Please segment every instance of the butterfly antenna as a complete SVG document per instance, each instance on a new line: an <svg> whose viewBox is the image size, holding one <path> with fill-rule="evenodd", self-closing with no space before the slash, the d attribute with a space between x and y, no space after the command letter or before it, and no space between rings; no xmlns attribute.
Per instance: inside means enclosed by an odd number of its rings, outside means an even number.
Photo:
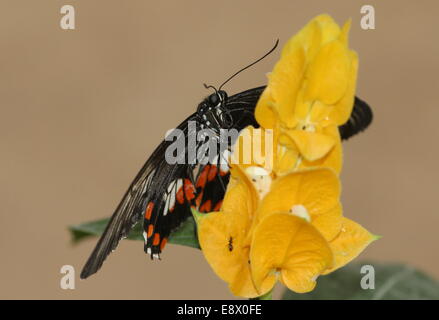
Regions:
<svg viewBox="0 0 439 320"><path fill-rule="evenodd" d="M213 86L212 85L208 85L205 83L203 83L204 87L207 89L211 88L216 92L214 93L218 94L218 90Z"/></svg>
<svg viewBox="0 0 439 320"><path fill-rule="evenodd" d="M263 56L252 63L241 69L228 78L227 80L222 83L218 90L222 90L221 89L223 86L237 75L243 71L249 68L257 63L262 60L269 55L277 48L279 41L279 39L277 39L272 49L271 49L264 55Z"/></svg>

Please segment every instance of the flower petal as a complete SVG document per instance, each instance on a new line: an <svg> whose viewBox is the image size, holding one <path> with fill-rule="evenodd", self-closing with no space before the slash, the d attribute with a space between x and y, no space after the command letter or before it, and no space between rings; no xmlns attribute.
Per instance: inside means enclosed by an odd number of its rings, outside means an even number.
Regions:
<svg viewBox="0 0 439 320"><path fill-rule="evenodd" d="M232 166L231 171L231 178L229 183L227 187L227 191L225 194L221 208L221 211L228 213L234 213L242 215L246 217L251 220L252 218L252 213L256 210L257 202L257 195L251 183L246 176L241 170L238 166Z"/></svg>
<svg viewBox="0 0 439 320"><path fill-rule="evenodd" d="M372 234L355 222L347 218L343 218L343 226L338 236L329 243L334 254L335 260L334 266L325 271L323 274L328 274L345 265L355 258L372 242L378 239L378 237Z"/></svg>
<svg viewBox="0 0 439 320"><path fill-rule="evenodd" d="M329 105L333 105L342 98L346 91L348 83L350 65L351 65L347 47L340 40L335 40L323 46L317 55L315 59L310 65L307 71L307 79L309 79L307 88L306 99L310 101L319 100L325 104Z"/></svg>
<svg viewBox="0 0 439 320"><path fill-rule="evenodd" d="M275 278L275 274L280 271L281 279L284 284L291 290L298 292L307 292L312 290L315 285L315 278L324 270L333 264L333 256L328 244L318 231L310 224L303 219L290 214L282 213L270 215L263 219L255 230L250 253L250 257L252 274L255 286L259 289L263 286L274 285Z"/></svg>
<svg viewBox="0 0 439 320"><path fill-rule="evenodd" d="M291 206L300 204L305 206L310 213L311 217L319 215L328 211L335 207L339 203L340 191L340 183L336 174L330 169L324 168L301 170L281 177L273 181L270 193L265 197L260 205L261 213L268 214L278 212L288 212Z"/></svg>
<svg viewBox="0 0 439 320"><path fill-rule="evenodd" d="M343 153L341 140L339 130L336 125L332 125L323 129L323 133L327 135L331 136L336 140L334 147L323 157L317 160L313 161L308 161L307 159L303 159L299 167L303 169L305 168L320 167L330 168L334 170L338 174L340 174L342 168L343 160Z"/></svg>
<svg viewBox="0 0 439 320"><path fill-rule="evenodd" d="M317 132L311 132L300 130L289 130L287 133L295 143L298 149L304 158L309 161L314 161L320 159L329 153L330 150L335 146L336 140L332 136Z"/></svg>
<svg viewBox="0 0 439 320"><path fill-rule="evenodd" d="M282 52L282 56L287 55L299 47L303 47L309 60L313 60L318 50L322 45L339 37L340 31L339 27L332 18L332 17L327 14L321 14L313 19L293 37L285 44Z"/></svg>
<svg viewBox="0 0 439 320"><path fill-rule="evenodd" d="M277 175L281 176L289 173L293 171L295 168L299 158L299 154L297 150L280 145L278 148L276 160L275 164L274 169Z"/></svg>
<svg viewBox="0 0 439 320"><path fill-rule="evenodd" d="M273 286L274 285L266 281L259 291L255 288L251 274L250 264L249 262L247 266L243 266L240 272L238 273L233 281L229 283L229 288L232 293L237 296L248 298L253 298L258 297L267 293L272 289Z"/></svg>
<svg viewBox="0 0 439 320"><path fill-rule="evenodd" d="M331 241L339 234L343 224L342 213L342 208L340 203L335 206L335 207L328 211L323 214L317 215L313 217L312 223L316 228L323 236L327 241Z"/></svg>
<svg viewBox="0 0 439 320"><path fill-rule="evenodd" d="M273 97L272 99L269 87L267 87L263 92L260 97L257 103L255 110L255 117L258 123L264 128L274 128L278 119L276 112L273 108L274 104Z"/></svg>
<svg viewBox="0 0 439 320"><path fill-rule="evenodd" d="M274 153L274 148L276 137L276 130L272 129L259 128L255 128L252 126L248 126L241 131L238 138L233 145L233 151L230 162L237 165L243 169L250 166L257 166L264 167L267 171L272 171L275 154Z"/></svg>
<svg viewBox="0 0 439 320"><path fill-rule="evenodd" d="M342 125L348 121L353 109L356 87L357 76L358 70L358 57L355 52L351 51L349 54L351 59L350 64L349 72L347 80L348 80L347 85L346 91L342 98L335 104L330 113L329 117L334 123L338 125Z"/></svg>
<svg viewBox="0 0 439 320"><path fill-rule="evenodd" d="M288 127L291 128L295 126L297 122L294 116L294 112L298 93L303 79L305 67L305 54L302 48L298 48L287 56L282 58L275 66L272 73L270 74L268 86L270 87L271 94L275 103L275 107L279 115L280 120Z"/></svg>
<svg viewBox="0 0 439 320"><path fill-rule="evenodd" d="M197 220L198 234L198 238L203 252L206 259L216 274L222 279L227 282L232 282L241 271L242 268L248 264L249 244L245 243L247 229L247 218L245 215L220 212L215 212L208 214ZM230 250L230 243L232 246L232 250Z"/></svg>

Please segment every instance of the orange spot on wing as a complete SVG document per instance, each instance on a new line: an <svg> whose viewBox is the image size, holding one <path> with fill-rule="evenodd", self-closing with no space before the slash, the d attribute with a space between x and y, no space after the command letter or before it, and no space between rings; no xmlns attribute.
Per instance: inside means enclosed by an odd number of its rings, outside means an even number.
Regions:
<svg viewBox="0 0 439 320"><path fill-rule="evenodd" d="M212 181L216 176L218 171L218 167L216 165L212 165L209 171L207 179L208 181Z"/></svg>
<svg viewBox="0 0 439 320"><path fill-rule="evenodd" d="M189 179L185 179L184 182L184 190L185 196L188 201L190 201L195 198L195 188L191 181Z"/></svg>
<svg viewBox="0 0 439 320"><path fill-rule="evenodd" d="M219 202L218 201L213 210L214 211L219 211L221 209L222 201L221 199Z"/></svg>
<svg viewBox="0 0 439 320"><path fill-rule="evenodd" d="M207 200L200 208L200 212L210 212L211 210L211 204L212 204L211 200Z"/></svg>
<svg viewBox="0 0 439 320"><path fill-rule="evenodd" d="M145 217L146 220L150 220L154 206L154 203L153 202L149 202L146 208L144 217Z"/></svg>
<svg viewBox="0 0 439 320"><path fill-rule="evenodd" d="M184 197L184 191L182 186L177 192L176 197L176 198L178 202L178 203L183 204L185 200Z"/></svg>
<svg viewBox="0 0 439 320"><path fill-rule="evenodd" d="M196 207L199 208L202 200L203 192L202 192L197 196L196 201Z"/></svg>
<svg viewBox="0 0 439 320"><path fill-rule="evenodd" d="M160 250L162 251L164 248L167 242L167 238L163 238L160 245Z"/></svg>
<svg viewBox="0 0 439 320"><path fill-rule="evenodd" d="M159 233L155 233L154 236L153 242L153 246L157 246L160 242L160 235Z"/></svg>
<svg viewBox="0 0 439 320"><path fill-rule="evenodd" d="M197 181L196 185L197 189L199 187L204 188L206 184L207 180L207 176L210 169L210 165L206 165L203 169L203 170L200 175Z"/></svg>
<svg viewBox="0 0 439 320"><path fill-rule="evenodd" d="M150 224L148 227L147 233L147 237L150 238L152 235L154 228L153 224Z"/></svg>
<svg viewBox="0 0 439 320"><path fill-rule="evenodd" d="M227 175L228 171L224 171L220 170L220 175L223 176Z"/></svg>

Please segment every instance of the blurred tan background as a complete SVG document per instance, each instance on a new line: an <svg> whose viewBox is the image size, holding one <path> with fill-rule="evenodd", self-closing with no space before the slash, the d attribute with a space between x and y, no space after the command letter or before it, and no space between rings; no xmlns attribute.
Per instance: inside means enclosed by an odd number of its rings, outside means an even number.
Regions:
<svg viewBox="0 0 439 320"><path fill-rule="evenodd" d="M97 241L89 240L77 246L70 245L67 225L109 216L137 171L166 132L195 109L199 101L210 92L202 87L203 82L218 85L232 73L266 52L278 37L283 43L313 17L321 13L330 13L340 24L352 16L351 46L360 54L358 95L368 101L374 109L375 121L367 132L345 143L345 164L343 174L343 198L346 214L384 238L370 246L360 258L407 262L439 278L439 187L439 133L439 44L437 40L439 3L433 0L417 3L405 1L323 1L210 1L192 0L184 1L42 0L38 1L2 0L0 7L0 298L147 298L232 298L225 284L214 275L199 251L171 245L167 247L161 262L153 262L144 254L141 242L123 241L98 274L85 281L77 281L75 290L60 290L61 266L69 263L76 268L77 274ZM278 58L278 52L239 76L225 87L230 94L265 83L265 76ZM75 5L76 13L76 30L66 32L59 27L60 9L63 4ZM360 9L362 4L373 4L376 10L376 30L363 31L360 27Z"/></svg>

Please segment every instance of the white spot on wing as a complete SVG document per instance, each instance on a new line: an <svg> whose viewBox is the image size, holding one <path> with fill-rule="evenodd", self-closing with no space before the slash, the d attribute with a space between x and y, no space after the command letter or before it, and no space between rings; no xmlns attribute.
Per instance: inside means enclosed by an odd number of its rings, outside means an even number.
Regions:
<svg viewBox="0 0 439 320"><path fill-rule="evenodd" d="M223 172L227 172L229 171L229 167L228 163L230 155L230 151L229 150L225 150L222 154L221 156L220 163L220 170Z"/></svg>

